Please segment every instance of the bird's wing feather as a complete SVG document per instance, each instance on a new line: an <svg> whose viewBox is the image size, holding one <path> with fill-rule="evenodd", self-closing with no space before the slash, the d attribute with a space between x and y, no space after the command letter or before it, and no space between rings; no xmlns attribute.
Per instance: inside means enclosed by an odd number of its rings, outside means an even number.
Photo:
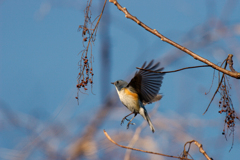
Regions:
<svg viewBox="0 0 240 160"><path fill-rule="evenodd" d="M143 103L147 104L148 103L152 102L152 101L157 95L159 91L161 86L164 73L157 73L151 72L144 70L140 70L136 72L134 77L131 80L127 87L131 88L132 87L138 94ZM142 68L149 70L161 72L164 68L159 68L160 62L159 62L154 65L153 64L154 61L152 60L146 67L146 61L141 68Z"/></svg>

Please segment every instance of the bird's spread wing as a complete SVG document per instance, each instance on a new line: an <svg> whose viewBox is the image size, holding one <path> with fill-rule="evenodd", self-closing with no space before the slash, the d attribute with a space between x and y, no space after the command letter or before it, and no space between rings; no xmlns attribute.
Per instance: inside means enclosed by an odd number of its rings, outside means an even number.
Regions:
<svg viewBox="0 0 240 160"><path fill-rule="evenodd" d="M164 73L157 73L151 72L144 70L140 70L136 72L134 77L131 80L127 87L131 88L132 87L138 94L143 103L150 103L155 98L159 91L161 86ZM146 61L141 68L153 71L157 71L159 72L163 70L165 68L159 68L160 62L159 62L154 65L153 66L154 62L153 59L146 67Z"/></svg>

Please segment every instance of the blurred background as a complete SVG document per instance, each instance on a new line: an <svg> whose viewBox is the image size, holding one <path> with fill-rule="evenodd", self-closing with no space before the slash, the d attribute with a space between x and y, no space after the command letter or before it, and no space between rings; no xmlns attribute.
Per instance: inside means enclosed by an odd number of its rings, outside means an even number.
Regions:
<svg viewBox="0 0 240 160"><path fill-rule="evenodd" d="M217 71L213 82L213 69L207 67L166 74L160 92L164 95L163 99L159 102L146 106L156 130L154 135L141 116L137 116L133 121L137 125L131 126L127 131L125 122L121 127L120 123L123 117L130 113L121 103L118 97L114 86L109 83L121 79L130 81L136 71L136 67L140 67L144 62L154 59L161 62L166 71L203 64L185 53L162 41L130 20L111 3L107 2L105 10L99 26L95 43L92 47L94 79L92 89L89 85L87 90L79 94L79 106L76 99L77 93L76 87L79 70L78 62L82 59L79 53L83 48L82 35L77 28L84 23L84 10L88 1L80 0L40 0L36 1L24 0L19 1L7 0L0 0L0 159L7 160L38 159L170 159L164 157L123 149L110 142L103 133L103 128L118 144L155 152L177 156L181 155L185 142L195 139L202 144L208 155L214 159L239 159L240 139L240 122L236 121L234 136L226 132L227 136L222 135L224 124L225 115L218 113L219 109L218 104L220 98L219 93L215 98L207 113L203 115L218 85ZM136 1L123 0L118 2L140 20L151 28L156 29L162 34L216 64L220 64L229 54L233 54L234 67L236 71L240 72L240 2L233 0L225 0L219 1L213 0L197 1L177 0L167 1L163 0L153 1L140 0ZM230 94L237 114L240 115L240 81L230 77L229 82L231 86ZM91 8L92 18L94 19L100 14L104 1L93 1ZM193 144L190 153L194 159L206 159ZM209 90L212 84L209 94L205 95Z"/></svg>

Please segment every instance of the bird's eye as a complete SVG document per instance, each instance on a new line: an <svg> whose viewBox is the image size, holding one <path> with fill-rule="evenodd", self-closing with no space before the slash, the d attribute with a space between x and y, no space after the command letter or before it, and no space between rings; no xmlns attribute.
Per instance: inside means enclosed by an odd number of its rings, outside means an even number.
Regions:
<svg viewBox="0 0 240 160"><path fill-rule="evenodd" d="M118 84L119 82L120 81L115 82Z"/></svg>

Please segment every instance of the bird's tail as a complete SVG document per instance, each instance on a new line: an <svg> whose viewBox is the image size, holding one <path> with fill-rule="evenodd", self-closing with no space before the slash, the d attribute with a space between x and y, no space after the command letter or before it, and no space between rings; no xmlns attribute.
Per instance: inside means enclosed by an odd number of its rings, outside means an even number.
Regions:
<svg viewBox="0 0 240 160"><path fill-rule="evenodd" d="M152 129L153 134L155 130L149 116L147 112L147 111L143 105L142 108L141 106L139 112L142 117L147 121L150 127L151 131Z"/></svg>

